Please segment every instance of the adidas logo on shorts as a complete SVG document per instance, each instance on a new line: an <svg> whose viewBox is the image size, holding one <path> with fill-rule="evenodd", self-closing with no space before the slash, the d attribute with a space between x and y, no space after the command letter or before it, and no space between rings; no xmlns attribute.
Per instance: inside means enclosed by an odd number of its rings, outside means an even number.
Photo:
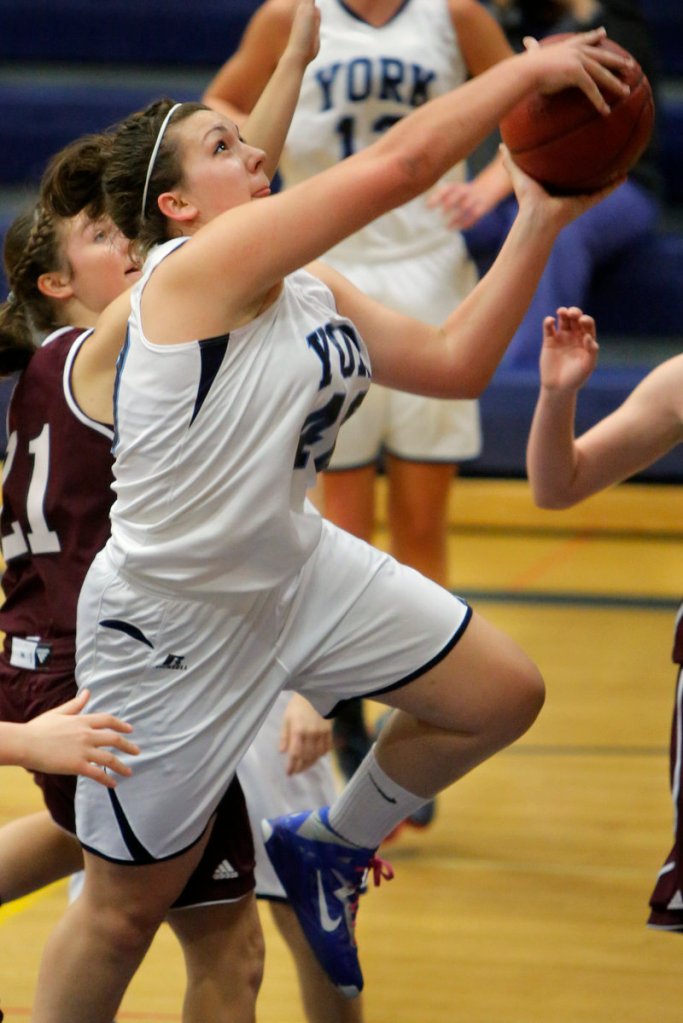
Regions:
<svg viewBox="0 0 683 1023"><path fill-rule="evenodd" d="M211 878L218 881L223 880L229 880L239 877L238 873L226 858L218 865Z"/></svg>

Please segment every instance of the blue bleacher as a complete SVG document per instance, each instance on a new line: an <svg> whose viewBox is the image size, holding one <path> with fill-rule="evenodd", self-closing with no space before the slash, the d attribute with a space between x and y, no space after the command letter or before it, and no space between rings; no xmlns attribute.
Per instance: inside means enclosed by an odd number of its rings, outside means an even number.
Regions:
<svg viewBox="0 0 683 1023"><path fill-rule="evenodd" d="M258 4L256 0L202 0L192 5L185 0L114 0L0 0L0 59L4 61L50 61L97 64L133 64L143 67L172 65L217 68L234 48L249 18Z"/></svg>
<svg viewBox="0 0 683 1023"><path fill-rule="evenodd" d="M0 185L13 185L18 182L37 183L49 158L66 144L81 135L105 129L133 111L143 107L153 99L170 94L170 88L162 88L155 84L140 83L134 78L117 83L90 81L59 83L54 74L42 69L28 83L0 71L0 108L3 112L0 128L3 158L0 162ZM198 99L201 94L201 84L194 88L185 87L173 92L174 98L181 100Z"/></svg>

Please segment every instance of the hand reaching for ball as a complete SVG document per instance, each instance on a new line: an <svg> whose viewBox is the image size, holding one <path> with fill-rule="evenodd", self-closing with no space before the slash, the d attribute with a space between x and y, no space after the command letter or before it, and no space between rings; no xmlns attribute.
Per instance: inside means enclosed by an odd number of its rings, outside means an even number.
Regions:
<svg viewBox="0 0 683 1023"><path fill-rule="evenodd" d="M639 64L621 47L606 37L603 29L588 33L550 36L540 41L525 39L530 60L549 54L558 65L536 90L531 92L500 121L501 135L516 162L530 175L556 193L584 193L596 190L624 176L640 158L651 137L654 120L654 103L650 85ZM572 61L576 61L579 70L571 85L556 86L571 69Z"/></svg>
<svg viewBox="0 0 683 1023"><path fill-rule="evenodd" d="M510 176L515 194L520 209L542 211L543 215L551 219L561 227L565 226L575 219L588 209L597 204L624 182L624 177L617 178L601 189L584 193L563 195L552 194L539 182L526 173L512 157L507 146L502 143L499 148L505 168Z"/></svg>
<svg viewBox="0 0 683 1023"><path fill-rule="evenodd" d="M586 32L545 38L541 43L529 36L524 40L528 56L538 64L538 91L544 95L550 95L572 87L580 89L599 112L608 116L611 107L603 94L603 90L615 96L627 96L631 90L620 74L626 72L634 63L633 59L625 50L602 46L607 34L603 27Z"/></svg>

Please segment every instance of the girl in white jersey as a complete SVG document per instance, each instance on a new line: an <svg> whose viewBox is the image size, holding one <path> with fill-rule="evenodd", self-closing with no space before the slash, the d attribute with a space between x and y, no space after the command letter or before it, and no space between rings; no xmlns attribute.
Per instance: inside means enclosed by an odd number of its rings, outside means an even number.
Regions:
<svg viewBox="0 0 683 1023"><path fill-rule="evenodd" d="M478 0L317 0L322 13L320 50L304 74L301 92L280 165L284 186L291 187L373 143L381 133L421 104L458 86L514 52L497 22ZM329 469L322 477L324 517L371 543L375 528L375 480L380 457L386 477L389 548L394 556L444 586L448 584L447 505L458 464L480 454L481 442L478 401L436 398L374 386L358 411L341 429ZM432 210L423 194L366 225L328 251L323 258L368 295L398 311L438 326L476 283L477 273L461 235L447 228L439 211ZM203 101L242 123L251 110L286 44L287 28L296 7L296 0L267 0L255 10L239 46L206 89ZM360 704L348 703L332 722L341 767L349 777L370 745ZM465 181L465 161L448 170L444 180L450 183ZM428 807L418 813L424 822Z"/></svg>
<svg viewBox="0 0 683 1023"><path fill-rule="evenodd" d="M360 226L427 188L486 134L513 104L531 89L579 85L605 111L598 83L617 94L623 89L611 71L624 62L597 49L598 32L516 56L407 117L370 148L295 188L270 198L262 153L241 140L232 122L199 105L161 103L127 120L117 133L106 177L111 211L122 230L151 252L135 294L115 391L117 438L112 539L90 569L79 604L79 683L90 688L93 709L125 709L142 751L133 775L105 802L85 779L77 792L78 831L86 852L85 895L72 906L44 950L34 1023L107 1023L164 913L203 851L217 802L259 724L283 687L297 689L326 714L345 698L371 694L398 710L343 795L328 811L274 827L268 849L311 942L335 983L350 996L362 987L352 932L361 875L382 838L412 809L521 734L540 711L544 690L537 669L515 645L450 593L319 518L305 500L306 488L329 458L339 424L366 392L371 370L380 382L437 395L474 396L484 387L522 315L558 230L598 197L558 199L517 175L520 215L492 272L438 329L386 310L327 268L299 269ZM110 308L99 321L100 342L121 334L121 308ZM87 964L89 984L79 983Z"/></svg>
<svg viewBox="0 0 683 1023"><path fill-rule="evenodd" d="M93 326L99 313L138 276L122 240L99 211L100 142L86 137L56 155L46 173L41 190L44 203L61 205L60 216L41 210L18 219L8 233L5 249L6 274L16 292L0 309L0 374L34 359L34 333L47 333L46 348L58 334L52 328L67 321ZM336 1023L361 1020L361 1004L346 1002L331 985L310 953L266 854L259 830L254 835L256 870L250 862L247 876L239 835L244 823L235 801L221 815L230 831L227 842L214 827L214 847L192 879L193 891L184 893L179 908L168 919L182 943L189 976L183 1010L185 1020L250 1020L263 958L258 921L250 900L240 897L253 886L255 872L257 895L270 900L275 918L295 957L308 1019ZM281 694L240 767L240 778L256 827L262 817L332 800L336 791L329 757L321 756L329 747L329 726L299 694ZM72 489L91 496L60 508L60 566L62 607L68 581L76 594L82 581L81 565L101 546L108 530L110 460L106 442L87 451L89 477L78 487L79 461L70 479L59 444L50 447L50 479L62 480L62 497ZM31 815L0 829L0 902L8 902L74 871L82 858L78 842L46 812ZM129 775L130 770L99 746L115 736L103 730L110 720L108 715L69 717L53 711L24 727L0 724L0 731L16 739L17 757L30 755L19 742L22 732L30 742L56 733L45 752L33 751L36 770L59 755L66 769L77 763L83 771L112 787L114 775L76 756L67 739L90 752L90 758ZM111 429L83 417L71 394L72 375L80 377L82 343L89 345L92 332L59 328L77 337L62 384L61 374L42 385L41 398L53 420L77 418L85 435L95 427L111 439ZM24 576L15 571L13 611L39 629L49 627L49 614L26 581L31 562L23 557ZM33 712L39 691L52 701L61 675L30 676L26 671L19 688L13 675L6 706L14 709L20 691ZM278 98L283 103L285 90L295 93L302 69L295 63L279 77ZM101 542L68 544L65 519L71 536L95 535ZM299 27L313 51L316 32L313 25ZM10 485L4 496L18 498L18 486L7 465ZM85 690L67 707L72 715L84 705ZM65 683L73 685L74 657L65 669ZM14 403L14 422L22 421L24 406ZM60 505L53 482L50 512ZM64 627L75 633L75 623L64 613ZM74 898L80 886L71 882L69 895ZM121 739L130 754L138 748ZM22 437L32 434L24 421ZM277 112L271 101L269 117Z"/></svg>

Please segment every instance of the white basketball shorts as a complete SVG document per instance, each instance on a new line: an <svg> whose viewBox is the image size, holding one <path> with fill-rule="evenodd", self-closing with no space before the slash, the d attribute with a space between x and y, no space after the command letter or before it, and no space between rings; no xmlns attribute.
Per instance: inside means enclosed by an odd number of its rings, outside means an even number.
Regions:
<svg viewBox="0 0 683 1023"><path fill-rule="evenodd" d="M371 695L406 684L443 658L465 631L471 611L462 600L383 553L325 522L319 545L295 578L277 589L215 604L179 599L144 590L122 575L104 550L97 556L86 579L79 601L77 683L91 690L89 712L110 712L132 723L141 754L131 759L132 777L119 779L115 791L79 777L76 800L77 834L86 849L117 862L147 863L180 854L200 839L233 775L281 690L291 688L303 693L322 715L330 715L340 700Z"/></svg>

